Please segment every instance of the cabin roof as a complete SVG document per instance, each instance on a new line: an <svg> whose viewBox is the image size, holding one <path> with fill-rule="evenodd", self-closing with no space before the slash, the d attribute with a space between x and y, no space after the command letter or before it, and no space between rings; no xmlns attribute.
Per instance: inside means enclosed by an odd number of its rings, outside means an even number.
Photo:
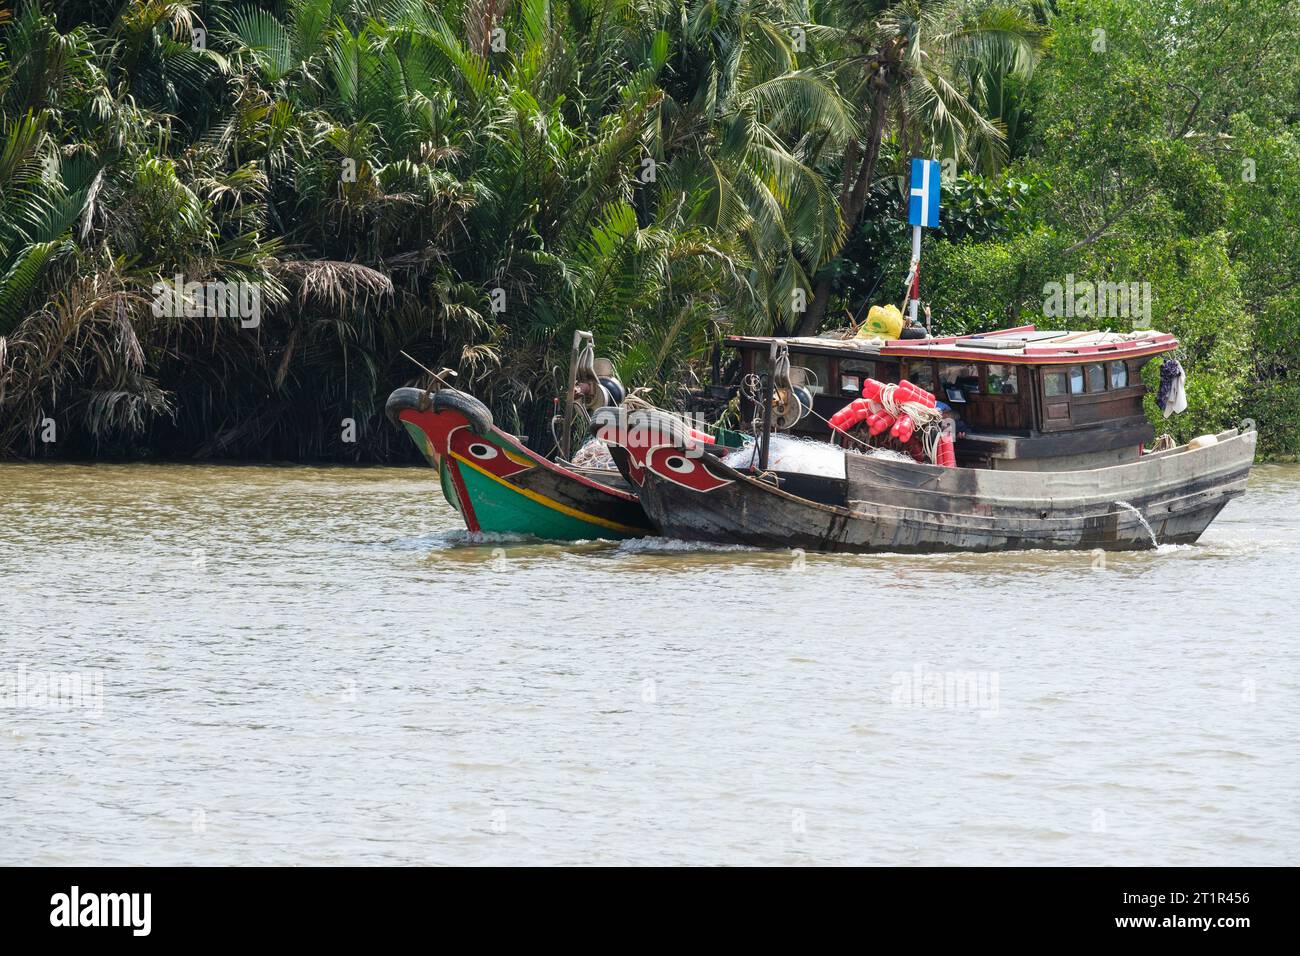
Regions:
<svg viewBox="0 0 1300 956"><path fill-rule="evenodd" d="M1173 335L1153 330L1139 330L1130 332L1037 330L1033 324L985 333L919 339L877 340L825 337L784 339L794 351L852 356L875 355L884 358L929 358L947 360L1021 364L1069 364L1114 358L1135 358L1171 351L1178 347L1178 341ZM772 337L729 336L726 342L734 347L754 348L771 344Z"/></svg>

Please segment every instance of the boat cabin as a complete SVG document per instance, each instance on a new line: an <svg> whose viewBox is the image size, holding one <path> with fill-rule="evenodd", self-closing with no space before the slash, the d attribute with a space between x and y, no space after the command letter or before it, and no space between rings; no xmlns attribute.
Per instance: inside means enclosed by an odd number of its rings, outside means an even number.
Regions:
<svg viewBox="0 0 1300 956"><path fill-rule="evenodd" d="M828 337L784 339L789 348L793 380L811 391L815 415L807 415L791 432L824 439L831 431L825 420L859 395L867 377L891 384L906 378L949 405L965 424L964 435L956 441L957 463L962 466L1000 469L1053 470L1098 468L1135 460L1155 433L1144 414L1141 369L1153 356L1178 348L1175 336L1150 330L1122 333L1095 331L1039 331L1032 325L981 334L886 341ZM771 337L729 336L724 344L737 351L740 376L767 371ZM741 390L741 421L755 418L755 406Z"/></svg>

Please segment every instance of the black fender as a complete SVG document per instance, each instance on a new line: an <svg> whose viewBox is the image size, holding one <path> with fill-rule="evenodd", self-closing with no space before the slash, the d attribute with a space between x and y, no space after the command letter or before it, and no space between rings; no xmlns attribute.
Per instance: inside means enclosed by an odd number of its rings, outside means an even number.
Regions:
<svg viewBox="0 0 1300 956"><path fill-rule="evenodd" d="M399 415L402 410L409 409L420 411L435 411L450 410L462 414L477 434L488 435L494 427L494 420L489 408L472 395L453 388L444 388L435 392L409 387L402 387L393 391L387 400L385 410L387 417L396 425L400 425Z"/></svg>

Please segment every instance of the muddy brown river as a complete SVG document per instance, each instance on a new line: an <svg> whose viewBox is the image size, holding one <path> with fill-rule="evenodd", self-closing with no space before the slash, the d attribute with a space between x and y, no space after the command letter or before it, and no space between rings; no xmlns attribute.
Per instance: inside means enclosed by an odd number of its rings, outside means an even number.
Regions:
<svg viewBox="0 0 1300 956"><path fill-rule="evenodd" d="M427 469L21 464L0 466L0 862L7 864L655 863L1096 864L1281 864L1300 851L1300 657L1296 620L1300 570L1300 466L1262 466L1198 544L1130 554L1028 553L993 556L825 556L690 546L665 539L556 545L505 539L470 542Z"/></svg>

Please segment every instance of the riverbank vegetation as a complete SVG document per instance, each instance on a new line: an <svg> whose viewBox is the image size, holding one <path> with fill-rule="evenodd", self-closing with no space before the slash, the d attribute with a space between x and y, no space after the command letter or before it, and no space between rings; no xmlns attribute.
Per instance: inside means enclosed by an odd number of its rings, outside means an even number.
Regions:
<svg viewBox="0 0 1300 956"><path fill-rule="evenodd" d="M630 385L688 381L720 331L801 334L847 326L873 302L900 301L909 252L902 181L910 155L946 160L943 226L925 239L923 289L941 333L1022 323L1131 329L1136 320L1180 335L1192 406L1170 426L1180 438L1252 416L1271 455L1300 453L1300 10L1287 0L300 0L225 2L19 0L0 13L0 455L396 460L413 454L381 413L389 391L424 378L403 350L431 368L449 367L513 429L541 436L574 329L590 329ZM1048 284L1071 282L1150 283L1150 316L1046 316Z"/></svg>

